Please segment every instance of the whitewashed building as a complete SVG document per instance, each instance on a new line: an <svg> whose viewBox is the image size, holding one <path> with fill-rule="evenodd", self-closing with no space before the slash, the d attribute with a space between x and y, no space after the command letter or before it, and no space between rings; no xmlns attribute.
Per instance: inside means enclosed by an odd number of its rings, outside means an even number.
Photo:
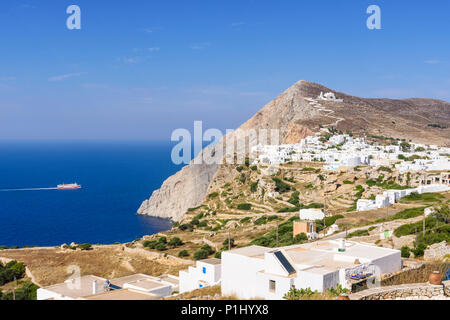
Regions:
<svg viewBox="0 0 450 320"><path fill-rule="evenodd" d="M365 199L359 199L357 202L357 211L361 211L374 210L390 206L394 204L400 200L400 199L413 193L421 194L426 193L444 192L450 190L450 186L443 184L431 184L408 189L402 190L392 190L384 191L382 195L377 195L375 200Z"/></svg>
<svg viewBox="0 0 450 320"><path fill-rule="evenodd" d="M340 239L336 240L321 241L279 248L277 249L253 246L222 252L222 274L221 287L223 296L234 296L238 299L263 299L276 300L280 299L293 287L315 290L322 292L330 288L335 288L338 284L348 288L351 284L351 275L364 273L381 274L399 271L402 267L401 255L400 251Z"/></svg>
<svg viewBox="0 0 450 320"><path fill-rule="evenodd" d="M186 270L179 271L179 285L180 293L191 291L201 288L207 287L219 284L221 280L221 259L212 258L208 259L197 261L195 267L190 267Z"/></svg>
<svg viewBox="0 0 450 320"><path fill-rule="evenodd" d="M302 220L310 220L308 221L322 220L325 216L324 212L320 209L310 208L312 209L301 209L299 212L299 218Z"/></svg>
<svg viewBox="0 0 450 320"><path fill-rule="evenodd" d="M143 274L136 274L109 280L104 278L92 275L88 275L70 279L62 283L37 289L37 300L153 300L163 298L172 295L172 292L178 290L178 278L174 276L168 275L160 277L154 277Z"/></svg>

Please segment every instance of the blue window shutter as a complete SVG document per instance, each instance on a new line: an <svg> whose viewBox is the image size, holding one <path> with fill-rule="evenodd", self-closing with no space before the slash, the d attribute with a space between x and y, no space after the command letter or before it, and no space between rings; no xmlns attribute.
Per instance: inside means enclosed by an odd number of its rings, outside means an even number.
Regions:
<svg viewBox="0 0 450 320"><path fill-rule="evenodd" d="M206 274L206 267L203 267L203 273Z"/></svg>

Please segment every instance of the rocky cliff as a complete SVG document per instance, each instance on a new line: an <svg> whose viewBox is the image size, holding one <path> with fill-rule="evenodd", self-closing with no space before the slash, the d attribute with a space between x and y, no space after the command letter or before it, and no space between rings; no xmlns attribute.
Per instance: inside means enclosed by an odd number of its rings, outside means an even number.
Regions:
<svg viewBox="0 0 450 320"><path fill-rule="evenodd" d="M279 129L279 143L296 143L307 136L312 135L322 128L333 127L342 131L351 131L356 135L372 135L390 137L411 140L415 142L436 144L450 147L450 104L443 101L428 99L408 99L402 100L380 99L368 99L351 96L327 88L321 85L305 81L299 81L274 100L265 106L254 116L227 138L233 141L242 139L242 132L252 129ZM169 177L158 190L154 191L150 199L144 201L138 211L139 214L170 218L175 221L181 220L188 209L199 206L205 198L209 185L218 169L218 164L194 164L195 160L173 176ZM224 146L220 144L206 148L197 156L202 158L204 154L216 156L222 155L218 151ZM328 92L333 93L337 99L342 99L342 101L325 101L313 102L319 95ZM431 126L437 124L441 127Z"/></svg>

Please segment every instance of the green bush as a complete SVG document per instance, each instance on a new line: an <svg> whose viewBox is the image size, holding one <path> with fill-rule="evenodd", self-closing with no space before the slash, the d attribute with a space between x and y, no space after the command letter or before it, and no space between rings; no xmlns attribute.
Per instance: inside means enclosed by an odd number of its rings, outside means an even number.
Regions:
<svg viewBox="0 0 450 320"><path fill-rule="evenodd" d="M209 255L207 251L203 250L199 250L195 252L193 257L194 257L195 260L198 260L207 259Z"/></svg>
<svg viewBox="0 0 450 320"><path fill-rule="evenodd" d="M252 205L248 203L240 203L242 204L238 204L237 207L238 210L245 210L247 211L251 209Z"/></svg>
<svg viewBox="0 0 450 320"><path fill-rule="evenodd" d="M369 231L366 229L360 229L362 230L357 230L351 233L349 233L347 237L349 238L356 237L367 236L369 235Z"/></svg>
<svg viewBox="0 0 450 320"><path fill-rule="evenodd" d="M267 218L268 217L265 216L261 217L254 221L255 226L256 225L260 225L268 223L267 222Z"/></svg>
<svg viewBox="0 0 450 320"><path fill-rule="evenodd" d="M183 244L182 240L178 237L175 237L171 239L168 243L168 245L174 247L178 247L182 245L183 245Z"/></svg>
<svg viewBox="0 0 450 320"><path fill-rule="evenodd" d="M23 278L25 274L25 266L23 263L13 260L4 265L0 262L0 286L1 286L14 280L14 278L19 279Z"/></svg>
<svg viewBox="0 0 450 320"><path fill-rule="evenodd" d="M80 245L76 246L82 250L91 250L93 249L91 244L87 243L85 244L78 244Z"/></svg>
<svg viewBox="0 0 450 320"><path fill-rule="evenodd" d="M215 252L210 245L205 244L205 245L200 248L200 250L206 251L208 254L209 255L213 254Z"/></svg>
<svg viewBox="0 0 450 320"><path fill-rule="evenodd" d="M230 246L233 247L235 247L235 241L232 237L229 242L228 238L227 240L226 238L223 242L222 245L227 247L227 249L230 241Z"/></svg>
<svg viewBox="0 0 450 320"><path fill-rule="evenodd" d="M259 181L255 181L257 182L253 182L250 186L250 190L253 194L254 193L257 191Z"/></svg>
<svg viewBox="0 0 450 320"><path fill-rule="evenodd" d="M300 244L305 242L308 241L308 238L306 234L304 233L300 233L302 234L298 234L294 237L293 242L295 244Z"/></svg>
<svg viewBox="0 0 450 320"><path fill-rule="evenodd" d="M143 246L151 249L155 249L155 248L158 243L159 242L155 240L151 241L147 240L143 242Z"/></svg>
<svg viewBox="0 0 450 320"><path fill-rule="evenodd" d="M189 252L187 250L183 250L179 252L178 256L181 257L185 257L189 256Z"/></svg>
<svg viewBox="0 0 450 320"><path fill-rule="evenodd" d="M214 192L208 195L209 200L210 199L213 199L218 197L219 193L218 192Z"/></svg>
<svg viewBox="0 0 450 320"><path fill-rule="evenodd" d="M187 224L183 224L178 227L181 231L191 231L192 233L193 229L193 225L189 223Z"/></svg>
<svg viewBox="0 0 450 320"><path fill-rule="evenodd" d="M403 246L401 249L401 257L405 258L409 258L411 253L411 249L407 246Z"/></svg>
<svg viewBox="0 0 450 320"><path fill-rule="evenodd" d="M285 294L283 298L287 300L306 300L310 298L315 295L318 295L318 291L313 291L309 288L305 289L296 289L295 287L291 287L290 291L289 292Z"/></svg>
<svg viewBox="0 0 450 320"><path fill-rule="evenodd" d="M275 191L280 193L284 193L289 191L291 190L291 186L288 184L282 181L281 179L275 177L271 179L275 182Z"/></svg>
<svg viewBox="0 0 450 320"><path fill-rule="evenodd" d="M445 197L441 194L437 193L426 193L420 194L416 192L414 192L407 196L403 197L400 201L400 203L415 202L415 201L428 202L436 202Z"/></svg>
<svg viewBox="0 0 450 320"><path fill-rule="evenodd" d="M244 224L250 222L251 218L252 217L247 217L240 220L240 222Z"/></svg>
<svg viewBox="0 0 450 320"><path fill-rule="evenodd" d="M157 245L156 243L155 249L159 251L163 251L167 250L166 245L163 243L158 243Z"/></svg>
<svg viewBox="0 0 450 320"><path fill-rule="evenodd" d="M39 287L33 283L29 281L23 283L21 287L16 290L15 295L15 299L19 301L28 300L37 300L37 289L39 289ZM13 300L13 292L11 291L2 294L0 290L0 300Z"/></svg>

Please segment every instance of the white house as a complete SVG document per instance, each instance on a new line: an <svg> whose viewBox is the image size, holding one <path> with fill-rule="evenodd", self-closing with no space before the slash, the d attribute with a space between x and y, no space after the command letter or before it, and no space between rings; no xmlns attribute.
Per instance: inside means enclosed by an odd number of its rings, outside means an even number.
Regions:
<svg viewBox="0 0 450 320"><path fill-rule="evenodd" d="M223 296L234 296L239 299L263 299L276 300L281 299L292 287L299 288L308 288L322 292L330 288L335 288L338 284L349 288L352 274L372 273L377 275L399 271L402 267L401 255L400 251L340 239L315 242L273 249L257 246L253 246L222 252L222 274L221 287Z"/></svg>
<svg viewBox="0 0 450 320"><path fill-rule="evenodd" d="M190 267L186 270L179 271L179 287L180 293L186 292L201 288L215 285L220 283L221 279L221 259L212 258L208 259L197 261L195 267Z"/></svg>
<svg viewBox="0 0 450 320"><path fill-rule="evenodd" d="M313 208L311 209L301 209L299 213L299 216L301 220L311 220L313 221L318 220L322 220L325 216L324 212L320 209L317 209Z"/></svg>
<svg viewBox="0 0 450 320"><path fill-rule="evenodd" d="M174 288L178 286L178 278L173 276L166 276L159 278L143 274L136 274L111 280L92 275L88 275L70 279L62 283L37 289L37 300L152 300L170 296Z"/></svg>
<svg viewBox="0 0 450 320"><path fill-rule="evenodd" d="M449 191L450 187L444 184L433 184L429 185L420 186L416 188L412 188L403 190L392 190L384 191L382 195L377 195L375 200L365 199L359 199L357 202L357 211L361 211L374 210L382 208L387 207L394 204L400 200L400 199L413 193L419 193L417 194L440 192Z"/></svg>

